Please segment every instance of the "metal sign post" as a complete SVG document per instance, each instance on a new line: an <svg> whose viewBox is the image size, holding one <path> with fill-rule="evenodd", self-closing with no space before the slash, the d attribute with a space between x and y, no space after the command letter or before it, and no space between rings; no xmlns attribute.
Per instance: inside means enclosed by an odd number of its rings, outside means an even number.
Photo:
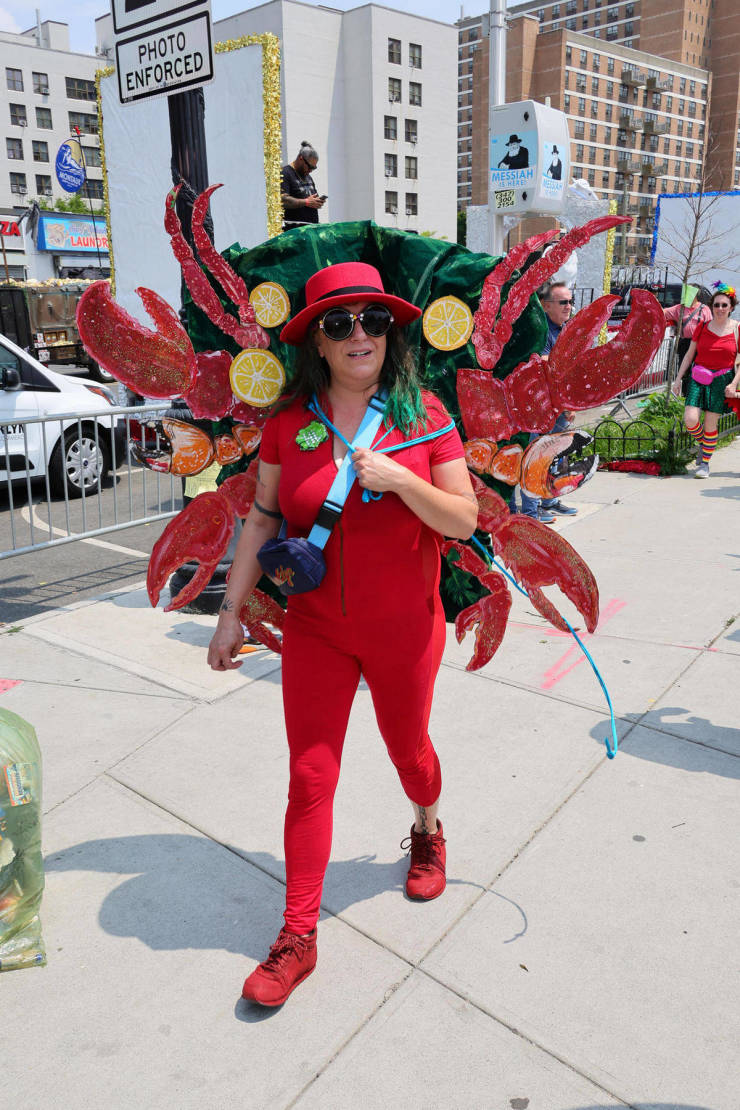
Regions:
<svg viewBox="0 0 740 1110"><path fill-rule="evenodd" d="M490 152L492 134L495 126L493 108L506 102L506 53L505 0L490 0L489 17L489 125L488 148ZM488 239L489 253L495 257L503 253L503 224L501 215L496 211L494 191L491 187L489 174L488 207Z"/></svg>

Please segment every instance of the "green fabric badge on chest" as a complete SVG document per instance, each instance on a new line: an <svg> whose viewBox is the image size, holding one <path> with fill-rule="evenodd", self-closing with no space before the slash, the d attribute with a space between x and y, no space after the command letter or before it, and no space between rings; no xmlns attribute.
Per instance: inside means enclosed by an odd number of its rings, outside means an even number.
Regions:
<svg viewBox="0 0 740 1110"><path fill-rule="evenodd" d="M312 421L310 424L300 430L296 436L295 441L301 450L307 451L315 449L328 438L327 430L324 424L319 421Z"/></svg>

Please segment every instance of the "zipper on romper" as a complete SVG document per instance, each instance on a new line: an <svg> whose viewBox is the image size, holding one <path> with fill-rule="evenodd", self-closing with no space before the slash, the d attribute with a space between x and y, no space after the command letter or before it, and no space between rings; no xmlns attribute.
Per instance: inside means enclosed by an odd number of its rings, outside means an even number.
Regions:
<svg viewBox="0 0 740 1110"><path fill-rule="evenodd" d="M340 590L342 614L346 616L344 585L344 574L343 551L343 532L341 518L338 522L339 535L340 539Z"/></svg>

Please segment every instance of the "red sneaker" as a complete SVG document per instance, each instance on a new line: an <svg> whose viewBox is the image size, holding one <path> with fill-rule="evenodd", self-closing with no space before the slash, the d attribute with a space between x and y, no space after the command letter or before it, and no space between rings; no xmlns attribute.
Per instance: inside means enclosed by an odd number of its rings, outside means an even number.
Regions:
<svg viewBox="0 0 740 1110"><path fill-rule="evenodd" d="M416 900L431 900L442 894L446 885L446 877L445 873L446 857L445 841L442 824L437 820L437 834L417 833L412 825L410 837L401 842L401 848L409 846L410 865L406 883L406 892L409 898Z"/></svg>
<svg viewBox="0 0 740 1110"><path fill-rule="evenodd" d="M317 958L316 927L309 936L303 937L289 933L283 927L276 941L271 947L269 957L258 966L246 980L242 992L242 997L265 1006L273 1007L282 1005L296 987L308 977L315 968Z"/></svg>

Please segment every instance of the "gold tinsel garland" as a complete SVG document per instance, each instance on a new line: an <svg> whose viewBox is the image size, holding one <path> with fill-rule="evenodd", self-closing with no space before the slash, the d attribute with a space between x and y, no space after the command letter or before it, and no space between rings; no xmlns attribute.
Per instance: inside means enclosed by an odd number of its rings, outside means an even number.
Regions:
<svg viewBox="0 0 740 1110"><path fill-rule="evenodd" d="M255 45L262 45L263 113L263 153L266 188L267 226L268 238L281 233L283 214L280 191L281 151L281 100L280 77L280 50L279 39L272 33L247 35L217 43L213 46L215 53L225 53Z"/></svg>
<svg viewBox="0 0 740 1110"><path fill-rule="evenodd" d="M605 255L603 279L603 294L609 294L611 289L611 278L615 237L615 228L613 227L608 230L606 238ZM602 328L599 334L598 344L602 345L607 342L608 334L608 329L606 323ZM617 201L612 198L609 202L609 214L614 215L617 211Z"/></svg>
<svg viewBox="0 0 740 1110"><path fill-rule="evenodd" d="M107 231L111 293L115 298L115 275L113 245L110 217L109 190L107 166L105 155L105 150L101 92L100 83L102 78L110 77L115 71L115 67L111 66L96 70L95 76L99 143L101 160L103 187L103 200Z"/></svg>
<svg viewBox="0 0 740 1110"><path fill-rule="evenodd" d="M263 148L264 168L266 188L267 227L268 238L281 233L283 215L280 191L281 151L281 119L280 52L279 39L272 33L247 35L215 44L214 53L227 53L249 46L262 46ZM112 292L115 297L115 275L112 232L110 218L109 185L105 146L100 81L115 73L115 67L106 67L96 71L97 111L103 182L103 194L108 240Z"/></svg>

